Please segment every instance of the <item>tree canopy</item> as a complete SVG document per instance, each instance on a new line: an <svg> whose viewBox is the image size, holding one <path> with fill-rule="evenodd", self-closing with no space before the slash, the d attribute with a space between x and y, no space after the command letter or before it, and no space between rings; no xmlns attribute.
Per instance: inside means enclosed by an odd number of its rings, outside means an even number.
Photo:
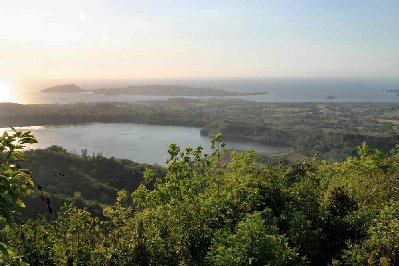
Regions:
<svg viewBox="0 0 399 266"><path fill-rule="evenodd" d="M204 154L202 147L190 147L182 148L174 144L170 145L166 171L164 175L158 175L150 168L145 170L142 182L132 191L122 189L117 194L115 202L102 205L103 214L99 216L67 203L50 217L30 219L18 223L11 217L23 206L21 195L27 193L32 185L28 170L18 167L19 161L25 159L21 150L25 144L36 142L30 133L14 132L13 136L6 134L1 137L2 158L1 171L1 241L0 260L3 264L58 265L307 265L397 265L399 260L399 153L396 147L389 155L370 148L365 144L359 147L358 155L349 157L341 162L320 161L314 156L294 164L274 163L258 163L254 151L227 153L219 133L212 140L212 152Z"/></svg>

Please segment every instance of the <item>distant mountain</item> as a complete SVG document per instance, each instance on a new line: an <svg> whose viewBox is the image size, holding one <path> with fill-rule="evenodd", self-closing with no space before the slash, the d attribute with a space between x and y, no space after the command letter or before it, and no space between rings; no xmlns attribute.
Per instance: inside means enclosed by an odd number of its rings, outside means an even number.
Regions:
<svg viewBox="0 0 399 266"><path fill-rule="evenodd" d="M63 84L65 85L61 85L48 88L41 90L41 92L48 92L65 93L70 93L81 92L85 92L85 90L81 89L81 88L74 84Z"/></svg>
<svg viewBox="0 0 399 266"><path fill-rule="evenodd" d="M396 96L399 96L399 89L389 89L384 91L394 93L396 93Z"/></svg>
<svg viewBox="0 0 399 266"><path fill-rule="evenodd" d="M162 96L195 96L199 97L204 96L232 96L255 95L263 95L268 94L265 92L257 92L245 93L233 92L207 87L198 87L198 88L186 86L172 85L144 85L130 86L123 88L105 88L97 89L89 91L84 90L74 84L67 84L48 88L41 91L44 92L72 93L77 92L89 92L97 94L114 95L139 95Z"/></svg>
<svg viewBox="0 0 399 266"><path fill-rule="evenodd" d="M332 95L330 95L325 98L331 100L337 99L338 98Z"/></svg>
<svg viewBox="0 0 399 266"><path fill-rule="evenodd" d="M245 93L233 92L207 87L202 87L196 88L187 86L169 85L143 85L141 86L131 86L124 88L107 88L94 90L93 92L97 94L124 95L141 95L164 96L223 96L232 96L253 95L257 95L266 94L266 92Z"/></svg>

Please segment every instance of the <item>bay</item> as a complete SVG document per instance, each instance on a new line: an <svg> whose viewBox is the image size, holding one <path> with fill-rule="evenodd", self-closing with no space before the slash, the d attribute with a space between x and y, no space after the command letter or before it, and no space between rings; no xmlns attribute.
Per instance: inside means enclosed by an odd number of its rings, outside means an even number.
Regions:
<svg viewBox="0 0 399 266"><path fill-rule="evenodd" d="M144 163L164 165L168 157L167 149L170 144L177 144L183 148L187 146L195 147L200 145L203 146L206 152L210 151L210 139L200 135L200 128L179 126L165 126L125 123L92 123L79 125L23 127L18 129L25 131L30 130L37 138L39 143L28 147L33 149L42 148L46 148L52 145L58 145L63 147L70 151L80 154L83 149L87 149L89 155L101 153L104 156L109 157L126 158L137 162ZM239 150L244 151L252 149L259 153L266 154L274 153L283 151L283 148L275 147L254 143L227 141L226 145L228 149ZM9 131L9 129L1 128L0 134L5 131Z"/></svg>

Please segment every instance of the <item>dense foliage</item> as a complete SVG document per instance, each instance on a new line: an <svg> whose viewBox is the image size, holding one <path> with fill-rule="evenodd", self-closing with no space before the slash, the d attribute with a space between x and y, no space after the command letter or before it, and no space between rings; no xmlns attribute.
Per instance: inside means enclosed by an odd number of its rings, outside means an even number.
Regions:
<svg viewBox="0 0 399 266"><path fill-rule="evenodd" d="M44 214L48 213L48 206L44 205L42 201L42 196L50 195L52 208L59 209L65 202L72 203L76 206L83 208L87 208L91 213L98 216L102 216L102 209L104 204L111 204L115 201L117 192L124 189L130 192L136 189L143 180L143 175L146 169L151 169L157 177L163 176L165 171L164 168L155 165L141 164L125 159L111 158L106 158L100 154L89 155L87 150L82 150L80 155L71 153L58 146L53 146L46 149L28 151L24 152L30 161L20 163L21 166L29 169L37 186L40 186L40 191L33 191L29 197L26 197L25 201L30 208L25 208L22 213L24 217L34 217L40 214Z"/></svg>
<svg viewBox="0 0 399 266"><path fill-rule="evenodd" d="M2 263L16 263L20 260L35 265L308 265L395 265L399 264L399 152L395 148L389 155L364 145L360 147L357 156L349 157L342 162L321 161L313 157L296 164L258 164L253 151L234 153L228 158L220 134L212 139L212 154L204 154L201 147L184 149L172 144L169 148L169 158L165 175L159 178L151 169L145 170L143 182L130 194L126 189L118 192L116 202L103 207L103 217L96 216L86 210L65 204L52 219L44 218L26 221L18 224L12 222L2 223L1 240L16 256L8 255L2 251ZM4 206L1 200L2 208L10 212L18 206ZM13 163L4 162L2 168L12 167ZM11 171L2 174L5 183ZM23 187L25 181L21 181L19 186Z"/></svg>
<svg viewBox="0 0 399 266"><path fill-rule="evenodd" d="M0 163L0 227L11 223L12 225L15 218L17 206L24 208L26 204L22 201L21 197L30 193L30 188L33 184L29 170L23 169L18 165L20 161L26 160L26 158L21 150L25 148L27 144L32 144L37 142L33 135L28 132L22 133L12 129L15 134L8 134L6 131L0 138ZM9 247L6 242L3 235L0 235L0 263L3 263L7 260L21 261L19 257L15 256L13 252Z"/></svg>

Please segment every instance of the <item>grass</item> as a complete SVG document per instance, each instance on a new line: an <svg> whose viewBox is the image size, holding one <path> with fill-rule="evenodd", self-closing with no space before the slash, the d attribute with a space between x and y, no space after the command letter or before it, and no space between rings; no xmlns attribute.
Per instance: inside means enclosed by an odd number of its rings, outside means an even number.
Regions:
<svg viewBox="0 0 399 266"><path fill-rule="evenodd" d="M381 122L382 123L389 123L395 125L399 125L399 120L389 119L378 119L377 121Z"/></svg>

